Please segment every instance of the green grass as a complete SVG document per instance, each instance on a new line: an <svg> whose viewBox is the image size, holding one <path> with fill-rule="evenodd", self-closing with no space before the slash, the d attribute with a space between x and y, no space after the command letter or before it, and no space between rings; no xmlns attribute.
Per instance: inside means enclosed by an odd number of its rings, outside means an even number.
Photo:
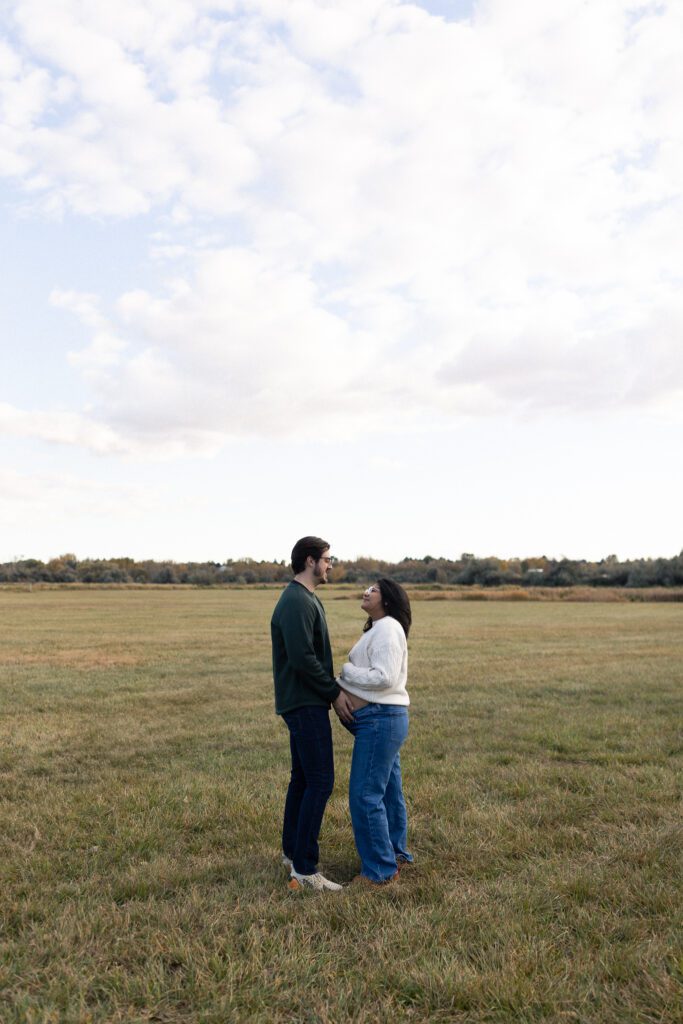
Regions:
<svg viewBox="0 0 683 1024"><path fill-rule="evenodd" d="M0 895L0 1020L5 1024L85 1024L89 1022L301 1022L307 1024L418 1022L609 1024L673 1024L683 1019L681 772L683 753L683 609L680 605L416 601L410 648L411 734L402 759L416 869L395 887L375 893L291 894L279 858L279 833L288 766L287 731L273 713L268 626L274 591L46 591L1 591ZM334 721L338 782L326 814L321 842L324 870L344 882L357 870L346 796L351 739ZM324 595L338 666L359 633L363 619L356 601L330 587Z"/></svg>

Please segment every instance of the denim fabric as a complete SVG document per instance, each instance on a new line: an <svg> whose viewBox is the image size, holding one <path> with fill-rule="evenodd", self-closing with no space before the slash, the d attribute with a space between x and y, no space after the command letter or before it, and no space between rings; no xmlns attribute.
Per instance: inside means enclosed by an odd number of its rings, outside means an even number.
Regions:
<svg viewBox="0 0 683 1024"><path fill-rule="evenodd" d="M333 789L334 778L333 746L328 707L305 706L282 714L290 732L291 774L285 805L282 839L283 851L293 862L294 868L300 874L313 874L317 869L319 854L318 839L325 808Z"/></svg>
<svg viewBox="0 0 683 1024"><path fill-rule="evenodd" d="M346 726L355 737L349 786L349 802L355 841L361 861L361 874L377 882L386 881L397 872L397 858L412 861L412 857L407 848L407 814L403 793L399 751L408 734L408 711L405 706L371 703L353 713L353 722Z"/></svg>

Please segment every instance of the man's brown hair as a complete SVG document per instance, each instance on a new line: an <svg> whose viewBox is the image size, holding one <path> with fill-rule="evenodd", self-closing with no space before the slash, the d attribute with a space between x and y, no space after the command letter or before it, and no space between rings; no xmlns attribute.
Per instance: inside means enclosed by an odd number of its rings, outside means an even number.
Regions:
<svg viewBox="0 0 683 1024"><path fill-rule="evenodd" d="M303 572L306 567L306 560L309 556L318 561L325 551L329 549L330 545L327 541L315 536L306 536L297 541L292 550L291 557L291 564L293 572L296 574Z"/></svg>

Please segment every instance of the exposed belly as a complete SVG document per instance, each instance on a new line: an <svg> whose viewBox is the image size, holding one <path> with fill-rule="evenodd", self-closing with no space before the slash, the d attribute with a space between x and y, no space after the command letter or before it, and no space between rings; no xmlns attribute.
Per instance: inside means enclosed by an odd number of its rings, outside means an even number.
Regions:
<svg viewBox="0 0 683 1024"><path fill-rule="evenodd" d="M354 710L357 710L368 705L370 702L347 691L345 691L352 705Z"/></svg>

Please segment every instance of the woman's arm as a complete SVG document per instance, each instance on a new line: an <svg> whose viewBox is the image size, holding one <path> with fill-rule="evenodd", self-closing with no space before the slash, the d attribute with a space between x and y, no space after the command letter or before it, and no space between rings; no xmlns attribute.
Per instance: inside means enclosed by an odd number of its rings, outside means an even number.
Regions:
<svg viewBox="0 0 683 1024"><path fill-rule="evenodd" d="M399 677L403 659L403 651L401 645L392 638L376 646L369 645L367 652L368 659L371 663L369 667L356 666L349 662L345 663L342 669L340 678L342 686L345 682L355 687L370 691L375 691L391 688Z"/></svg>

